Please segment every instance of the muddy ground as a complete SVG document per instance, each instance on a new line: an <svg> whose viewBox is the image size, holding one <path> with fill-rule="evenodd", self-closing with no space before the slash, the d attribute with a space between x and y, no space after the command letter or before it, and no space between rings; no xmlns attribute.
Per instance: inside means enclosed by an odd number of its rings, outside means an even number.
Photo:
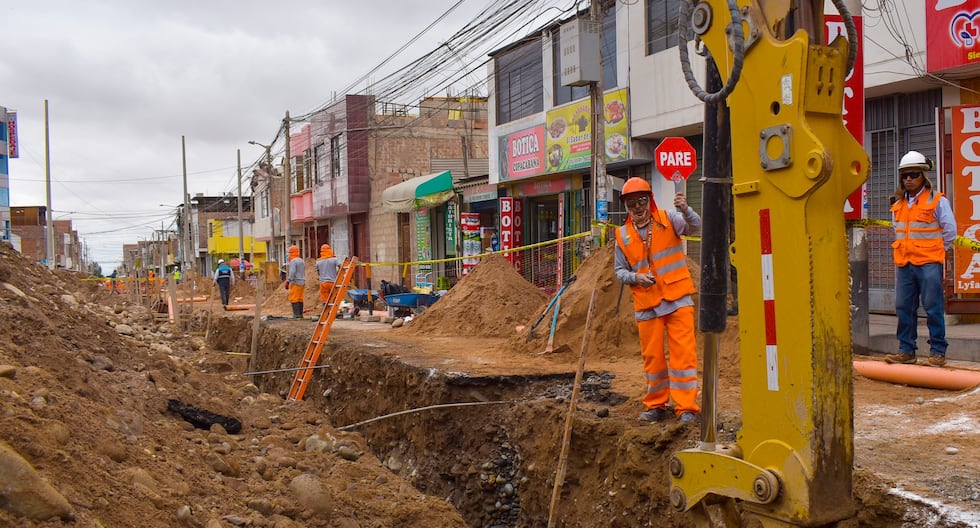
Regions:
<svg viewBox="0 0 980 528"><path fill-rule="evenodd" d="M599 292L579 404L574 418L567 474L557 506L557 527L693 526L691 518L669 507L666 463L672 452L696 445L698 430L675 423L647 424L636 421L644 384L628 289L622 297L611 275L611 254L599 252L583 264L562 300L551 354L544 354L551 317L529 333L548 300L501 261L488 259L422 315L402 327L340 319L334 324L303 403L284 403L296 368L306 348L315 323L275 318L290 314L284 290L275 283L263 291L262 316L256 335L251 311L225 311L215 302L182 303L180 329L131 296L114 295L82 277L32 266L4 245L0 250L0 309L5 323L0 331L0 439L34 468L36 476L51 486L46 503L24 502L24 492L38 492L19 478L0 487L0 526L88 526L427 527L546 527L569 399L585 333L585 315L593 288ZM976 420L980 406L978 391L955 393L890 385L855 377L855 517L839 524L843 527L977 526L980 522L980 456ZM738 321L734 316L721 339L719 418L721 439L731 439L739 428ZM241 421L241 431L196 428L167 406L170 400ZM232 292L233 304L255 304L257 291L241 281ZM178 293L187 297L211 290L206 281L185 281ZM23 511L55 513L62 518L34 520ZM318 314L315 295L308 286L307 304L311 315ZM253 334L257 352L250 364Z"/></svg>

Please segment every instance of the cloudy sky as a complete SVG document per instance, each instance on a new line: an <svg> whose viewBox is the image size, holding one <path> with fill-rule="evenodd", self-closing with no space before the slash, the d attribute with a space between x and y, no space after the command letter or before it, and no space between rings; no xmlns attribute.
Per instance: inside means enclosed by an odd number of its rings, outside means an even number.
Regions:
<svg viewBox="0 0 980 528"><path fill-rule="evenodd" d="M228 0L154 2L138 0L4 0L0 5L5 45L0 57L0 105L18 113L20 158L10 160L11 206L45 205L44 101L48 100L52 205L55 219L70 219L87 246L90 259L99 263L106 275L121 262L122 245L153 237L153 230L172 229L175 206L182 202L181 136L185 136L189 194L237 193L236 149L241 149L243 166L248 166L265 153L248 140L271 143L287 110L294 116L308 113L343 92L361 93L393 72L433 50L491 6L511 3L505 0L363 0L355 3L326 0L286 0L279 2ZM487 57L472 51L458 58L461 63L476 64ZM431 86L430 94L445 95L445 87ZM554 1L546 3L568 6L574 1ZM490 46L507 37L502 31Z"/></svg>

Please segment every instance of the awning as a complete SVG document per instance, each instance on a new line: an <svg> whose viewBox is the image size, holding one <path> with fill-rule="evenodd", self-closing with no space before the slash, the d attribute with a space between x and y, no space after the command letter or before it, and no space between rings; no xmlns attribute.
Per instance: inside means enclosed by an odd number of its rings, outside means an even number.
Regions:
<svg viewBox="0 0 980 528"><path fill-rule="evenodd" d="M411 212L429 208L447 202L453 195L453 182L450 170L443 172L412 178L384 190L382 194L382 204L385 211L390 212Z"/></svg>

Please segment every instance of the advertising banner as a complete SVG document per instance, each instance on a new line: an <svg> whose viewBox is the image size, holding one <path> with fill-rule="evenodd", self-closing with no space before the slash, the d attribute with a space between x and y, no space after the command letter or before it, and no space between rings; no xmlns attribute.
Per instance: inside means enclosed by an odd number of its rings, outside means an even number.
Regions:
<svg viewBox="0 0 980 528"><path fill-rule="evenodd" d="M500 169L501 182L590 167L591 161L591 103L587 100L569 104L547 112L544 126L539 125L497 138L500 151L497 162ZM604 95L605 156L607 164L630 159L627 97L628 89L622 89Z"/></svg>
<svg viewBox="0 0 980 528"><path fill-rule="evenodd" d="M852 70L845 80L842 118L849 133L862 145L864 144L864 97L863 16L852 16L855 26L857 37L857 54L854 66ZM854 220L863 218L866 214L866 189L863 185L848 196L844 208L844 215L846 220ZM847 33L842 16L835 14L825 14L824 18L825 26L825 33L828 43L839 35L847 37Z"/></svg>
<svg viewBox="0 0 980 528"><path fill-rule="evenodd" d="M561 172L590 166L592 153L591 114L591 102L586 100L557 108L546 114L546 172ZM628 159L629 153L628 119L626 101L627 93L625 89L605 94L603 113L605 132L605 148L606 162L611 163Z"/></svg>
<svg viewBox="0 0 980 528"><path fill-rule="evenodd" d="M416 260L421 261L427 261L432 259L431 234L429 212L428 210L422 210L415 213L416 234L417 246ZM428 274L431 270L431 265L427 264L418 266L418 270L420 275ZM423 282L430 282L426 280Z"/></svg>
<svg viewBox="0 0 980 528"><path fill-rule="evenodd" d="M10 158L19 158L17 116L17 112L7 112L7 126L8 132L7 136L8 146L8 154Z"/></svg>
<svg viewBox="0 0 980 528"><path fill-rule="evenodd" d="M980 63L980 7L975 0L925 0L926 38L926 66L928 72L933 73L952 69L967 65Z"/></svg>
<svg viewBox="0 0 980 528"><path fill-rule="evenodd" d="M544 126L536 126L536 127L508 135L506 141L507 171L508 179L516 179L541 174L544 170Z"/></svg>
<svg viewBox="0 0 980 528"><path fill-rule="evenodd" d="M515 266L519 272L523 272L523 262L521 256L515 253L508 253L507 250L523 245L523 217L522 202L521 198L504 197L500 199L500 250L504 252L504 257Z"/></svg>
<svg viewBox="0 0 980 528"><path fill-rule="evenodd" d="M446 257L455 257L457 254L457 211L458 207L455 198L447 202L447 206L445 228L446 233L445 248Z"/></svg>
<svg viewBox="0 0 980 528"><path fill-rule="evenodd" d="M980 239L980 106L958 106L952 108L953 194L955 198L953 205L954 214L957 224L957 234L975 241ZM954 293L980 293L980 254L959 246L954 246L954 266L955 272Z"/></svg>
<svg viewBox="0 0 980 528"><path fill-rule="evenodd" d="M480 217L479 213L461 213L460 217L462 236L463 254L463 276L467 275L478 263L480 259L474 258L464 258L471 256L480 254L482 252L481 237L481 230Z"/></svg>

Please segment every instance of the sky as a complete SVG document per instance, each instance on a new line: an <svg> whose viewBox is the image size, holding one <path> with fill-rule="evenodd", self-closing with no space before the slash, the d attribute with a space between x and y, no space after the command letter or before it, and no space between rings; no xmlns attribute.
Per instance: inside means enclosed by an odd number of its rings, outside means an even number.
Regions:
<svg viewBox="0 0 980 528"><path fill-rule="evenodd" d="M187 186L189 195L237 194L237 149L245 168L264 155L264 149L248 142L272 143L285 114L304 115L345 92L362 93L374 83L438 47L497 0L363 0L357 3L326 0L286 0L274 3L249 0L227 0L154 2L139 0L4 0L0 5L5 45L0 57L0 105L18 113L20 157L9 160L11 207L46 205L44 104L47 100L52 211L56 220L71 219L92 260L107 274L120 264L123 245L153 238L155 230L175 230L174 213L183 199L182 136L186 144ZM461 63L474 64L486 60L486 53L457 57ZM446 95L445 87L434 86L432 95Z"/></svg>

